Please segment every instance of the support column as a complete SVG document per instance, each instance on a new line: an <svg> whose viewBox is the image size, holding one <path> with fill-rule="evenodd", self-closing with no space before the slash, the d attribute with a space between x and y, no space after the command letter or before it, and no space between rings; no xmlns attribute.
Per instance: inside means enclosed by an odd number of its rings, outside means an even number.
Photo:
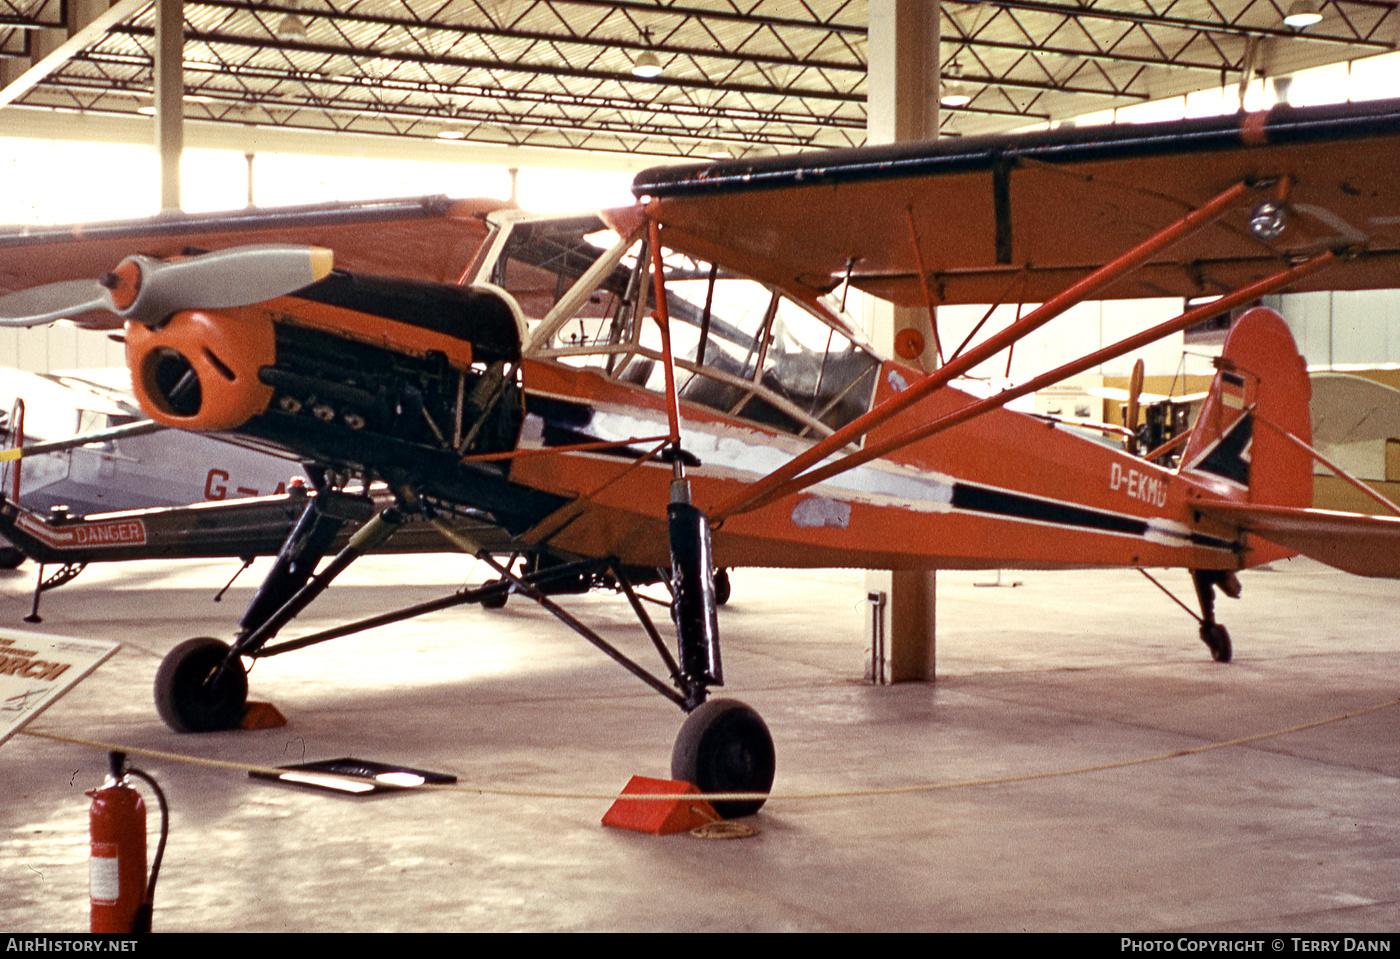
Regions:
<svg viewBox="0 0 1400 959"><path fill-rule="evenodd" d="M940 83L940 0L871 0L868 7L867 142L872 145L934 138L938 135ZM871 615L881 615L886 647L885 675L874 681L932 681L935 677L935 572L929 571L867 572L867 590L872 594L884 593L884 604L870 603ZM929 311L895 307L884 301L871 301L871 337L884 355L895 356L893 345L896 330L913 327L923 335L926 350L914 363L930 370L937 363Z"/></svg>
<svg viewBox="0 0 1400 959"><path fill-rule="evenodd" d="M161 212L181 210L180 164L183 147L183 25L182 0L157 0L153 89L156 133L155 142L159 160L160 194Z"/></svg>

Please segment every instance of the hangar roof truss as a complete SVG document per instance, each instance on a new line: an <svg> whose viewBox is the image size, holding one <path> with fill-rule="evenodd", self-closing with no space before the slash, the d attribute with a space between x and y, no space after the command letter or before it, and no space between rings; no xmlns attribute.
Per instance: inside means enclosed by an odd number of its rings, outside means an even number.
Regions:
<svg viewBox="0 0 1400 959"><path fill-rule="evenodd" d="M449 136L498 145L614 151L688 157L858 145L865 139L866 0L185 0L184 70L188 119L413 137ZM944 0L941 31L944 72L956 61L973 99L966 107L943 110L945 134L992 132L1211 87L1229 87L1247 69L1268 75L1390 51L1400 32L1395 0L1325 0L1322 22L1301 32L1281 25L1287 0ZM154 9L149 4L124 17L12 100L18 107L132 115L151 102ZM0 0L0 55L21 64L12 77L38 58L40 35L57 33L73 0ZM650 48L665 68L654 80L632 76L632 60ZM288 34L288 18L300 19L305 35Z"/></svg>

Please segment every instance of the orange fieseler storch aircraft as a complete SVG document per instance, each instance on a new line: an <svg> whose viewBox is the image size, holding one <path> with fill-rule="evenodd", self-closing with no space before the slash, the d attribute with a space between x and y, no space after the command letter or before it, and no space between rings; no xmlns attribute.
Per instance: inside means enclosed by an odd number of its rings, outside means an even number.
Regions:
<svg viewBox="0 0 1400 959"><path fill-rule="evenodd" d="M238 724L248 691L243 662L458 603L502 604L510 592L534 599L689 713L673 752L673 774L707 790L753 793L724 806L729 815L758 809L774 775L773 743L760 717L735 700L706 700L722 681L714 570L763 565L914 569L957 568L1175 567L1189 570L1201 605L1200 635L1217 660L1230 659L1230 638L1213 614L1215 590L1235 591L1237 571L1299 551L1361 575L1400 576L1400 519L1312 511L1308 377L1286 325L1256 301L1277 291L1400 287L1400 100L1144 126L1062 130L1011 138L981 138L646 171L635 180L636 207L571 218L535 218L487 201L418 201L152 220L0 237L0 314L10 326L64 319L123 328L135 393L152 420L291 452L308 464L312 488L248 503L84 517L38 517L5 503L0 530L42 561L277 552L230 645L203 638L176 646L158 670L157 709L176 731L218 730ZM1008 401L1228 310L1238 313L1199 418L1171 468L1006 409ZM295 639L273 640L352 560L414 526L492 564L500 578L428 603ZM989 399L975 399L948 384L1078 302L1143 296L1216 300ZM920 309L955 303L1040 303L1005 328L944 354L928 374L878 355L825 296L844 285ZM670 678L657 678L561 609L550 596L603 585L632 603ZM678 638L674 655L632 587L666 581ZM261 508L256 530L237 517Z"/></svg>

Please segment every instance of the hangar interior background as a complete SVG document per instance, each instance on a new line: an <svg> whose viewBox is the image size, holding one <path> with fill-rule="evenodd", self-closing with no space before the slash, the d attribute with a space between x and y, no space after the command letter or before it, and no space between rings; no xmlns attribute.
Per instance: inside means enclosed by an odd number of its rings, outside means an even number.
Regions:
<svg viewBox="0 0 1400 959"><path fill-rule="evenodd" d="M0 223L66 222L150 215L162 206L161 141L177 129L181 207L190 211L401 195L510 196L538 211L623 204L631 174L656 163L860 145L870 137L872 65L907 51L883 49L871 31L871 17L914 14L936 21L938 127L940 136L962 136L1066 124L1130 123L1268 107L1380 98L1400 93L1400 14L1391 0L1189 0L1182 2L1011 0L824 0L691 0L385 0L163 1L0 0L0 171L9 187L0 198ZM1287 295L1277 300L1313 368L1360 370L1393 386L1390 368L1400 363L1400 321L1395 294ZM1008 368L988 364L977 376L1020 379L1117 338L1119 328L1174 314L1177 303L1085 304L1021 346ZM121 364L121 347L99 335L56 328L0 332L0 352L31 372ZM1208 371L1210 345L1177 337L1145 352L1154 383ZM956 335L976 322L983 309L941 310L939 324ZM172 52L158 40L163 24L178 24L182 38ZM1127 358L1094 374L1116 384L1129 370ZM1377 469L1373 450L1367 480L1400 480Z"/></svg>
<svg viewBox="0 0 1400 959"><path fill-rule="evenodd" d="M929 802L913 797L877 809L787 806L768 823L768 847L663 851L599 835L595 813L520 801L476 803L470 829L442 829L463 811L443 800L391 819L380 806L341 811L327 828L316 800L284 795L248 801L212 773L180 779L187 837L222 830L209 888L190 876L202 857L176 849L168 884L182 911L158 913L165 928L296 928L311 913L344 929L480 919L485 928L655 928L661 915L692 928L768 928L814 928L814 914L915 928L1072 928L1083 915L1128 926L1269 928L1334 921L1394 929L1394 739L1382 716L1341 750L1325 731L1236 760L1220 752L1180 769L1087 781L1078 793L1005 789ZM430 193L509 195L514 167L521 204L531 206L532 177L554 185L573 169L601 171L603 178L565 185L582 204L625 202L631 173L656 163L861 144L867 140L871 12L903 0L623 0L190 0L178 8L185 40L164 71L168 122L172 71L183 133L185 208L224 208L253 200L262 205L337 197ZM1051 765L1096 763L1105 744L1133 754L1289 723L1301 712L1338 711L1393 695L1392 596L1383 582L1343 596L1325 576L1250 586L1260 626L1251 664L1228 676L1203 659L1184 616L1164 638L1140 626L1158 596L1108 575L1085 577L1088 598L1049 576L1028 586L1042 627L1065 641L1050 650L1027 628L1018 590L981 590L980 575L944 578L940 697L907 687L878 700L850 684L854 643L832 641L861 586L849 577L816 577L794 623L775 631L754 612L766 573L741 586L728 647L774 721L802 788L877 770L901 782ZM941 105L940 134L959 137L1050 124L1146 120L1264 105L1400 95L1400 12L1393 0L1325 0L1304 28L1282 23L1308 0L946 0L938 5L938 92L968 99ZM158 210L159 8L147 0L0 0L0 222L62 222ZM465 664L448 629L406 639L429 652L396 658L394 680L417 670L414 711L376 677L348 675L356 662L290 658L286 696L309 740L383 749L447 728L421 750L426 764L496 763L473 771L560 789L602 768L620 782L633 753L661 753L658 708L615 697L612 675L571 677L558 694L605 704L607 750L598 752L597 731L540 711L557 663L531 660L541 629L514 611L505 622L483 619L487 663ZM1312 365L1390 372L1400 361L1400 292L1285 297L1280 303ZM11 863L24 863L7 921L65 923L86 889L80 840L42 848L69 825L49 782L31 813L9 806ZM144 572L110 567L83 583L111 601L97 614L58 593L54 622L97 622L138 653L118 666L131 687L149 683L150 616ZM1084 352L1181 304L1086 304L1017 350L1012 379ZM102 336L63 327L0 333L0 361L36 371L121 364L121 347ZM78 730L126 723L157 747L166 743L142 688L53 718ZM1149 353L1149 371L1162 378L1207 369L1210 346L1176 339ZM162 573L179 621L205 591L209 567ZM508 669L467 683L426 674L443 661L464 673L523 663L535 682L522 694ZM260 762L280 741L208 739L201 750ZM24 772L55 768L73 793L72 750L30 746L43 757ZM344 897L345 881L363 879L407 879L397 895ZM534 729L550 721L567 729L543 763ZM279 880L236 889L254 859ZM673 895L721 870L712 898ZM548 647L558 663L593 671L592 659ZM989 628L1013 639L989 654L980 638ZM813 638L807 606L837 627ZM972 323L972 309L940 314L950 327ZM442 899L434 916L412 911L420 899ZM1127 361L1102 370L1103 381L1127 375ZM370 710L386 716L382 729L363 731ZM650 53L662 72L638 77ZM29 585L4 581L20 604ZM383 584L367 575L363 603Z"/></svg>
<svg viewBox="0 0 1400 959"><path fill-rule="evenodd" d="M1400 15L1393 0L1187 0L1183 2L1012 0L763 0L742 4L721 0L363 0L158 0L0 0L0 223L51 223L152 215L171 200L170 167L180 171L174 196L189 211L424 194L509 197L540 212L624 204L631 174L658 163L859 145L887 135L873 127L872 90L888 82L889 58L910 55L871 27L882 17L914 17L929 25L925 97L935 98L939 136L962 136L1064 125L1142 122L1266 107L1381 98L1400 93ZM1275 297L1312 368L1358 371L1390 386L1400 385L1400 293L1382 292ZM1019 347L1008 367L997 361L973 372L989 380L1021 379L1118 338L1120 329L1176 314L1177 302L1085 303ZM0 331L0 355L29 372L122 365L121 346L105 336L62 327ZM1177 336L1144 351L1148 371L1159 390L1208 372L1213 343ZM1372 449L1351 461L1369 481L1400 481L1400 458ZM957 337L979 320L983 307L940 310L939 326ZM1089 386L1120 385L1132 362L1125 357L1082 381ZM853 307L874 334L884 327L867 297Z"/></svg>
<svg viewBox="0 0 1400 959"><path fill-rule="evenodd" d="M0 222L67 222L154 214L160 207L158 134L173 123L183 143L182 207L191 210L433 193L508 196L539 210L622 204L629 175L653 163L859 145L867 141L870 63L891 55L871 40L870 15L888 16L895 0L761 0L742 4L718 0L364 0L206 0L167 4L135 0L0 0L0 171L9 187L0 198ZM1145 121L1263 107L1385 97L1400 92L1400 14L1391 0L1190 0L1183 2L1008 0L897 2L936 13L940 136L959 136L1055 125ZM1400 360L1400 335L1391 298L1382 294L1283 302L1311 365L1385 367ZM0 334L17 365L35 371L119 363L119 352L68 330ZM1096 308L1062 322L1012 369L1036 369L1117 325L1117 310ZM1147 357L1151 373L1172 374L1181 364L1180 342ZM161 12L184 36L174 57L158 45ZM571 179L563 170L600 173ZM939 322L961 324L955 310Z"/></svg>

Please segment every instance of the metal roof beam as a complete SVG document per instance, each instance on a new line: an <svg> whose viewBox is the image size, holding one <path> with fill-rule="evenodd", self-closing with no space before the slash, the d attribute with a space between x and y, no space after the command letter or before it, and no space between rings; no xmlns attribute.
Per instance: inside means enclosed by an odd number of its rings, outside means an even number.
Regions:
<svg viewBox="0 0 1400 959"><path fill-rule="evenodd" d="M481 99L529 105L550 104L581 109L659 113L708 121L718 119L741 122L863 129L865 118L728 107L722 110L691 103L662 103L627 100L621 98L551 91L545 92L515 90L509 91L475 85L456 85L449 87L433 82L385 78L326 76L309 72L242 65L237 68L239 78L347 89L406 91L434 97L449 96L458 99ZM251 94L236 94L224 88L191 81L192 76L220 77L218 73L187 72L186 98L206 96L249 105L257 105ZM144 87L122 89L111 79L100 85L95 81L77 77L61 77L49 81L46 86L69 89L104 90L136 96L148 93ZM90 52L79 59L100 69L108 63L146 70L149 60ZM383 113L385 105L376 103L372 108ZM450 120L452 115L440 112L439 119Z"/></svg>
<svg viewBox="0 0 1400 959"><path fill-rule="evenodd" d="M1100 96L1145 101L1151 99L1150 93L1135 93L1117 89L1074 86L1047 81L1022 80L1009 77L979 76L963 73L960 78L964 84L971 86L996 87L1068 94L1079 96ZM1129 81L1137 79L1136 75Z"/></svg>
<svg viewBox="0 0 1400 959"><path fill-rule="evenodd" d="M1000 50L1033 55L1045 54L1056 55L1071 59L1091 60L1108 63L1123 63L1149 67L1166 67L1219 73L1223 70L1238 71L1239 65L1226 62L1209 63L1205 62L1173 59L1168 56L1154 57L1116 53L1109 50L1088 50L1039 44L1030 44L960 37L949 38L945 33L942 45L954 48L954 53L944 59L951 59L963 48L976 48Z"/></svg>
<svg viewBox="0 0 1400 959"><path fill-rule="evenodd" d="M633 51L651 50L656 53L763 64L790 66L815 69L864 73L867 66L863 62L807 59L773 54L745 53L714 47L689 47L666 43L648 43L641 38L631 39L523 30L479 24L461 24L351 11L329 10L273 3L252 5L242 0L191 0L191 6L231 9L270 15L295 15L305 19L321 18L402 28L408 30L430 30L467 35L479 35L536 42L584 46ZM574 2L572 0L549 0L550 4Z"/></svg>
<svg viewBox="0 0 1400 959"><path fill-rule="evenodd" d="M834 19L823 20L815 18L808 20L797 18L772 16L753 12L763 5L761 1L754 3L748 12L718 8L688 6L678 3L648 3L631 0L553 0L561 5L571 5L624 10L645 15L733 21L789 29L810 29L864 37L868 31L864 23L841 22ZM842 11L855 6L848 3L842 5Z"/></svg>
<svg viewBox="0 0 1400 959"><path fill-rule="evenodd" d="M523 74L559 76L623 82L651 86L663 86L844 102L863 103L865 98L863 93L800 87L781 88L748 83L722 82L663 76L641 79L625 73L540 64L514 64L496 60L413 53L405 51L377 51L319 43L295 41L280 41L279 49L359 59L374 59L425 65L435 65ZM186 30L186 41L263 49L268 46L266 39L203 31ZM133 25L117 25L113 31L127 35L147 37L152 36L152 28ZM149 0L123 0L148 4Z"/></svg>
<svg viewBox="0 0 1400 959"><path fill-rule="evenodd" d="M1284 26L1271 27L1161 15L1081 4L1062 4L1037 0L989 0L990 5L1008 9L1023 10L1055 15L1070 19L1101 19L1209 33L1225 33L1242 36L1268 37L1367 47L1377 50L1390 50L1394 48L1390 42L1365 38L1320 33L1312 29L1300 30ZM1395 10L1394 3L1370 3L1365 5ZM1357 4L1360 0L1346 0Z"/></svg>
<svg viewBox="0 0 1400 959"><path fill-rule="evenodd" d="M122 20L150 6L153 0L119 0L119 2L75 33L51 53L0 91L0 109L23 95Z"/></svg>
<svg viewBox="0 0 1400 959"><path fill-rule="evenodd" d="M0 14L0 28L29 30L50 28L67 29L67 8L68 0L61 0L58 4L58 15L56 20L44 20L41 15L49 8L49 3L39 3L37 11L31 4L29 9L21 9L22 5L9 0L0 0L0 5L5 8Z"/></svg>

